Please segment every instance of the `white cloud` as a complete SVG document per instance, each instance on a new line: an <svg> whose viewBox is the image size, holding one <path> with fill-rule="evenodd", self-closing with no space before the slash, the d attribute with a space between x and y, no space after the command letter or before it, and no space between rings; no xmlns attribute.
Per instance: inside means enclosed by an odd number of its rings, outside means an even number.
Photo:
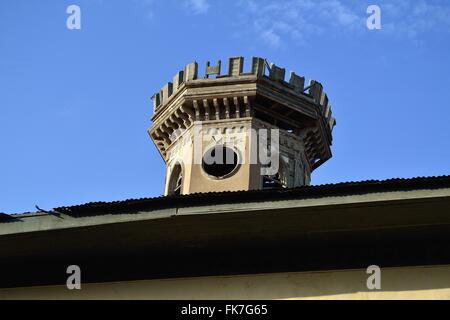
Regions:
<svg viewBox="0 0 450 320"><path fill-rule="evenodd" d="M315 37L324 33L336 35L347 33L358 35L363 35L367 32L371 32L366 27L366 21L369 15L365 11L370 4L376 4L381 7L382 21L382 30L373 32L382 32L386 35L414 39L426 32L435 32L450 31L450 1L446 0L379 0L375 1L347 0L280 0L276 1L266 0L240 0L239 5L239 11L242 17L241 25L251 23L251 32L272 47L280 47L287 41L294 41L302 44L306 43Z"/></svg>
<svg viewBox="0 0 450 320"><path fill-rule="evenodd" d="M269 45L273 47L277 47L280 46L280 36L273 31L274 30L267 30L262 32L261 36Z"/></svg>
<svg viewBox="0 0 450 320"><path fill-rule="evenodd" d="M383 18L384 22L383 27L390 35L401 37L406 37L415 41L419 36L428 32L439 33L450 32L450 2L437 0L417 0L413 1L403 0L396 0L386 3L382 8L382 14L385 13Z"/></svg>
<svg viewBox="0 0 450 320"><path fill-rule="evenodd" d="M196 14L203 14L208 12L210 5L208 1L209 0L187 0L185 3L185 5L189 10L191 13Z"/></svg>
<svg viewBox="0 0 450 320"><path fill-rule="evenodd" d="M353 29L359 25L363 26L363 16L358 16L355 10L349 5L337 0L281 0L276 2L267 0L244 0L240 2L240 6L243 11L243 21L253 21L253 31L258 34L261 39L269 45L275 47L281 46L286 39L292 39L298 42L304 43L309 38L333 28L333 30L339 32L340 29Z"/></svg>

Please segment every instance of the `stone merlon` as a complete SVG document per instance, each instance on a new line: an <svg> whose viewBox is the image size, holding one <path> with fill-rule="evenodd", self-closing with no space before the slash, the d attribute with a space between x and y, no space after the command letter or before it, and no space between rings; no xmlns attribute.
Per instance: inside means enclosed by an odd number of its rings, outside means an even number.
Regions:
<svg viewBox="0 0 450 320"><path fill-rule="evenodd" d="M285 79L286 70L272 63L269 65L266 59L253 56L250 71L244 72L244 57L230 57L228 60L227 74L221 74L221 63L220 59L213 67L209 61L206 63L205 72L203 77L199 76L199 67L197 62L190 63L182 70L177 72L173 78L173 81L165 84L159 92L155 93L152 97L155 115L171 100L186 82L196 81L204 83L205 80L217 82L222 80L224 81L235 78L246 78L253 77L257 79L266 78L281 84L287 88L292 90L299 96L312 98L315 103L324 117L325 122L331 131L335 125L336 121L332 114L327 95L323 90L323 85L319 82L311 79L305 88L305 78L296 74L295 72L290 72L289 79Z"/></svg>

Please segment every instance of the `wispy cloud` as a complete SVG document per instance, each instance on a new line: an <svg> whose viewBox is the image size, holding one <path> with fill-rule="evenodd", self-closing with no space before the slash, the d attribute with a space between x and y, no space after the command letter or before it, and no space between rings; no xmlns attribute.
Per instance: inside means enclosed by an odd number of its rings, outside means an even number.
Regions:
<svg viewBox="0 0 450 320"><path fill-rule="evenodd" d="M315 37L326 33L336 35L348 33L355 34L362 34L368 31L366 27L367 14L366 9L371 3L380 6L382 15L382 32L387 35L413 39L426 32L432 32L450 31L450 0L384 0L372 1L350 0L282 0L275 1L265 0L240 0L239 7L242 17L242 23L250 23L252 32L263 41L273 47L280 47L287 41L293 40L299 43L307 43Z"/></svg>
<svg viewBox="0 0 450 320"><path fill-rule="evenodd" d="M179 7L181 1L181 8L188 13L196 15L202 14L206 14L209 10L210 6L209 0L182 0L184 1L176 0L172 0L171 2L163 1L165 5L169 4L174 6ZM159 3L155 0L132 0L142 11L148 18L153 18L158 11L158 7L161 8L161 3Z"/></svg>
<svg viewBox="0 0 450 320"><path fill-rule="evenodd" d="M349 4L336 0L281 0L276 2L267 0L244 0L240 2L240 6L246 21L251 21L252 25L253 31L257 33L262 40L272 47L278 47L282 45L285 40L291 39L303 43L312 36L324 33L327 29L336 28L354 29L357 26L363 26L363 17L357 13Z"/></svg>
<svg viewBox="0 0 450 320"><path fill-rule="evenodd" d="M389 1L391 2L384 1L382 9L385 13L383 27L389 34L408 38L414 40L419 36L425 33L430 32L442 33L443 32L450 32L450 2L438 0L414 0L416 1L401 0Z"/></svg>
<svg viewBox="0 0 450 320"><path fill-rule="evenodd" d="M207 13L210 7L208 0L186 0L185 2L185 6L191 13L196 14L202 14Z"/></svg>

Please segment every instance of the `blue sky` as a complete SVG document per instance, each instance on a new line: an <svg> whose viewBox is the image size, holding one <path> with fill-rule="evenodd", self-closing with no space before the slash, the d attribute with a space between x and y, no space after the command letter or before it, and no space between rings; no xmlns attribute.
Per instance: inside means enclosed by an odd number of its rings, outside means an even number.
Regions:
<svg viewBox="0 0 450 320"><path fill-rule="evenodd" d="M450 5L448 1L418 0L374 1L346 0L214 1L210 0L168 1L137 0L129 1L84 0L4 1L0 4L0 211L9 213L35 210L34 204L46 209L92 201L105 201L154 196L162 194L165 165L147 134L152 110L150 96L187 63L198 61L202 71L205 62L240 55L245 57L260 56L297 73L322 82L330 99L337 122L334 132L333 158L313 173L312 184L371 179L440 175L449 174L450 104ZM382 14L382 30L366 29L368 4L379 4ZM68 30L66 9L71 3L81 7L81 30Z"/></svg>

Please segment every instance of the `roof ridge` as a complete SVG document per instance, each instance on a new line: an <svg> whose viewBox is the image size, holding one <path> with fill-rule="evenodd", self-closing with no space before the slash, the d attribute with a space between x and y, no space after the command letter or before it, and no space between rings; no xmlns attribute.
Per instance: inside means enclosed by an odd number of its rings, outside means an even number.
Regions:
<svg viewBox="0 0 450 320"><path fill-rule="evenodd" d="M144 206L152 205L155 206L170 206L182 204L187 205L193 205L208 202L210 196L221 196L222 200L227 201L234 199L240 201L244 198L253 201L263 201L271 197L278 199L281 197L294 197L298 198L319 197L329 196L333 194L342 194L350 191L354 193L375 192L380 192L383 188L387 191L391 191L395 189L420 189L450 187L450 175L444 175L440 176L421 176L410 178L392 178L381 180L374 179L357 181L351 181L304 186L292 188L278 189L271 189L240 191L227 191L219 192L215 191L194 193L186 195L177 195L135 198L131 198L123 200L107 201L98 201L75 205L58 207L53 209L54 212L79 215L85 214L101 214L107 210L108 212L112 211L135 210ZM0 214L0 221L4 221L32 213L27 211L26 213L8 214L4 213ZM259 197L264 193L264 198Z"/></svg>

